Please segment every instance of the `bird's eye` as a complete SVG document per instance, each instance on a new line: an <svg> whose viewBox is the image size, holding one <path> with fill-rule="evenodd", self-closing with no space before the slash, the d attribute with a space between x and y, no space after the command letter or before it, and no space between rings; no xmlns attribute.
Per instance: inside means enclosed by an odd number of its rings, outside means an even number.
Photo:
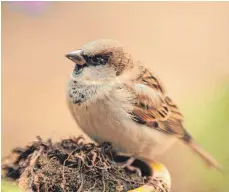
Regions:
<svg viewBox="0 0 229 192"><path fill-rule="evenodd" d="M89 63L92 65L102 65L106 64L107 60L106 58L99 56L94 56L89 58Z"/></svg>

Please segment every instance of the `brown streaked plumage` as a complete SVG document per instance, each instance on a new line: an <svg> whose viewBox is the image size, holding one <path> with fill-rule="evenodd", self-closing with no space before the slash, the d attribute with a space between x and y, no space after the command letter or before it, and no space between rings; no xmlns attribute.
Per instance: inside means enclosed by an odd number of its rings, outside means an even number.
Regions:
<svg viewBox="0 0 229 192"><path fill-rule="evenodd" d="M134 60L130 54L126 51L120 43L112 40L98 40L87 44L79 51L70 53L66 56L78 64L72 75L68 89L68 103L73 116L84 132L97 142L102 142L107 141L112 142L115 148L119 151L131 154L143 158L154 159L163 152L177 140L181 140L205 161L208 165L219 169L219 164L199 146L195 142L189 133L183 128L183 116L177 106L167 94L160 80L148 69Z"/></svg>
<svg viewBox="0 0 229 192"><path fill-rule="evenodd" d="M136 80L135 83L139 84L143 84L153 90L158 94L157 99L152 99L151 95L140 92L140 93L136 92L136 101L135 107L132 113L138 119L139 119L147 125L154 128L169 134L174 134L182 138L184 135L184 129L182 125L183 121L183 115L180 113L178 108L172 101L169 97L165 95L165 90L160 81L155 75L148 70L144 69L141 74Z"/></svg>

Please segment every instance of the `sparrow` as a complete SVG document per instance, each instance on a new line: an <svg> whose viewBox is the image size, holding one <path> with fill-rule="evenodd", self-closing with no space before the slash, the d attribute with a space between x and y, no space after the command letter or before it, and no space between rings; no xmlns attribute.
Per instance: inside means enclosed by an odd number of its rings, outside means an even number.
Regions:
<svg viewBox="0 0 229 192"><path fill-rule="evenodd" d="M111 142L114 149L118 152L130 155L135 158L140 158L148 160L153 160L163 153L177 141L181 141L190 148L209 166L218 169L220 168L219 163L201 147L183 126L183 116L178 107L174 102L167 94L161 80L149 69L140 62L136 61L122 44L116 41L107 39L101 39L86 44L79 49L68 53L66 57L75 63L74 69L70 76L70 80L67 87L67 102L70 110L74 118L78 125L90 138L99 143L106 142Z"/></svg>

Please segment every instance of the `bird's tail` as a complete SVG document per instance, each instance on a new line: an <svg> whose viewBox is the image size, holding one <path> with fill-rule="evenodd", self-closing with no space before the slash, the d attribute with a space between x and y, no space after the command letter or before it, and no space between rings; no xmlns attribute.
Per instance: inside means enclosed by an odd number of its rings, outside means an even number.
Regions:
<svg viewBox="0 0 229 192"><path fill-rule="evenodd" d="M208 153L200 146L193 141L192 140L189 144L188 142L188 145L199 157L203 159L208 166L216 169L221 171L221 167L220 165L215 158L214 158Z"/></svg>
<svg viewBox="0 0 229 192"><path fill-rule="evenodd" d="M183 137L183 140L192 150L194 152L205 162L208 167L214 168L221 172L222 171L221 168L220 164L219 164L215 158L214 158L199 145L197 144L193 138L191 138L191 137L187 132L185 137Z"/></svg>

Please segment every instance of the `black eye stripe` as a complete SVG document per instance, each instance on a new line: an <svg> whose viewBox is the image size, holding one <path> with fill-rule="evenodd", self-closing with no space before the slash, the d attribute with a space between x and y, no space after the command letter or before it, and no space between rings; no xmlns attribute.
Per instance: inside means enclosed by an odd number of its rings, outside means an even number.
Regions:
<svg viewBox="0 0 229 192"><path fill-rule="evenodd" d="M109 58L109 56L107 55L99 55L91 56L83 55L83 56L89 66L90 65L96 66L99 65L105 65L107 62Z"/></svg>

